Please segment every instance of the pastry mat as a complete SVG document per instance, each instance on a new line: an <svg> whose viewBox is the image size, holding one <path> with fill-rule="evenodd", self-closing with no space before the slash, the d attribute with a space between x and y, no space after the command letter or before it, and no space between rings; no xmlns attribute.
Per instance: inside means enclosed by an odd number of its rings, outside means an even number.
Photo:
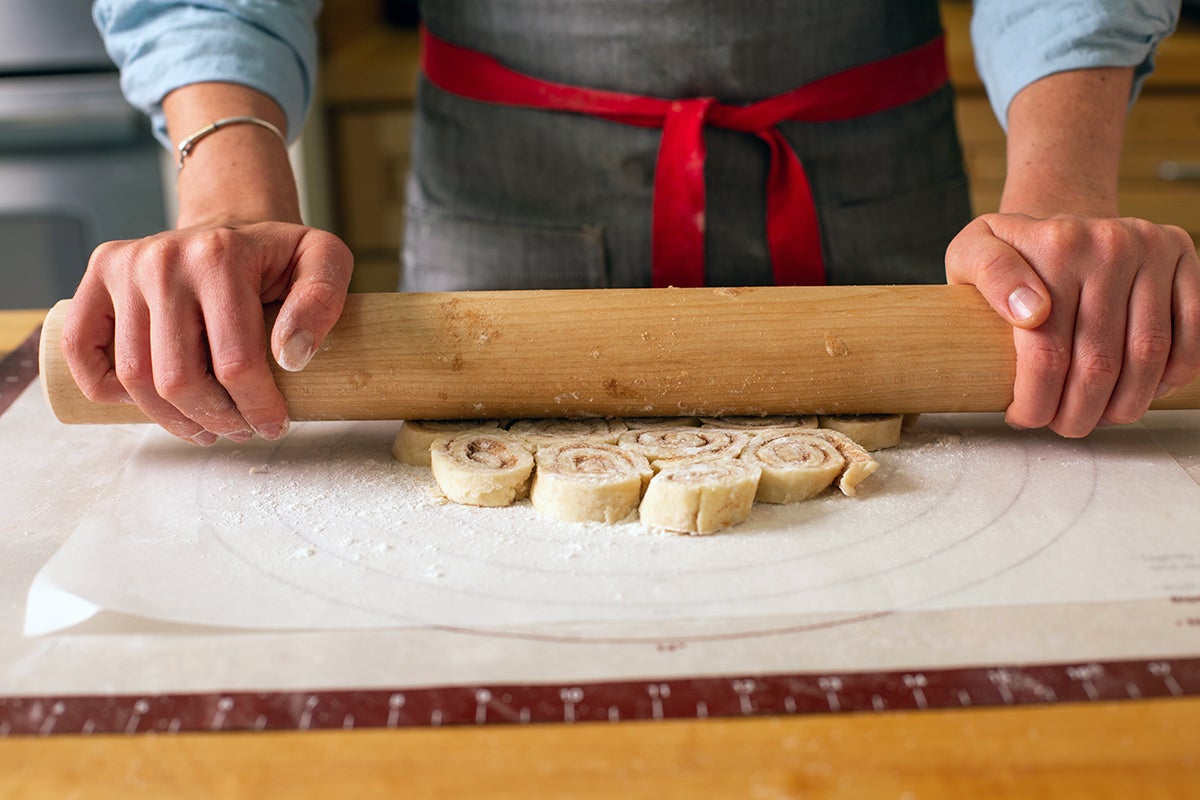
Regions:
<svg viewBox="0 0 1200 800"><path fill-rule="evenodd" d="M393 423L301 424L282 444L195 450L146 427L65 427L53 420L30 381L32 350L26 346L1 368L0 448L20 456L0 468L6 510L0 526L0 734L314 728L856 711L1184 695L1200 692L1200 489L1193 477L1200 454L1195 412L1159 413L1148 425L1105 431L1081 443L1007 432L995 416L933 417L898 450L880 454L883 467L859 500L827 496L804 506L761 508L733 534L697 539L657 536L636 526L564 525L541 519L526 505L496 511L439 504L427 473L389 460Z"/></svg>

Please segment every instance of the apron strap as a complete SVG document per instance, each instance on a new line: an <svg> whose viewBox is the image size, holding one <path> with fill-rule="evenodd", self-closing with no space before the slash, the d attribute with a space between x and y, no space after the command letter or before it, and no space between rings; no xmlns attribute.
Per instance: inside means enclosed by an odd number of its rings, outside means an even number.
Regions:
<svg viewBox="0 0 1200 800"><path fill-rule="evenodd" d="M662 129L654 182L652 236L652 282L654 286L704 286L705 237L704 127L712 126L756 135L770 150L766 215L767 241L776 285L823 285L825 276L816 206L802 163L777 126L783 121L828 122L865 116L914 102L942 88L948 81L943 36L914 49L813 81L796 89L747 105L722 104L710 97L671 100L544 81L510 69L491 56L446 42L421 28L422 68L427 78L441 90L475 101L593 116L623 124Z"/></svg>

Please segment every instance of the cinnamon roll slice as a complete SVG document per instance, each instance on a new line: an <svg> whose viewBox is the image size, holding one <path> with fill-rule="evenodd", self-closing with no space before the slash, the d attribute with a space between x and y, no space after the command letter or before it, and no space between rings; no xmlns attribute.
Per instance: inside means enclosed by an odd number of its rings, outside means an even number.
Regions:
<svg viewBox="0 0 1200 800"><path fill-rule="evenodd" d="M498 429L497 420L403 420L392 446L392 455L402 463L418 466L430 466L430 447L437 438L453 436L470 431Z"/></svg>
<svg viewBox="0 0 1200 800"><path fill-rule="evenodd" d="M844 494L853 495L859 483L878 468L878 463L864 450L847 437L834 431L811 429L765 431L755 436L743 451L741 459L762 469L762 478L759 483L756 500L767 503L792 503L804 501L824 491L836 480L840 479L839 487Z"/></svg>
<svg viewBox="0 0 1200 800"><path fill-rule="evenodd" d="M656 471L676 463L722 459L732 460L741 453L750 439L750 432L711 428L676 427L670 428L628 431L620 435L616 443L620 446L643 454Z"/></svg>
<svg viewBox="0 0 1200 800"><path fill-rule="evenodd" d="M706 427L741 430L756 430L778 428L818 428L817 416L730 416L728 417L704 417L700 418L701 425Z"/></svg>
<svg viewBox="0 0 1200 800"><path fill-rule="evenodd" d="M652 471L645 457L636 452L607 443L582 440L575 440L539 446L536 453L536 469L530 492L531 503L541 514L567 522L594 521L613 523L626 519L637 507Z"/></svg>
<svg viewBox="0 0 1200 800"><path fill-rule="evenodd" d="M872 451L896 446L900 443L903 415L893 415L873 414L862 415L819 416L819 428L837 431L848 436L866 450Z"/></svg>
<svg viewBox="0 0 1200 800"><path fill-rule="evenodd" d="M656 474L649 484L640 507L641 522L649 527L690 534L706 534L729 528L745 520L751 512L761 473L761 468L744 461L727 460L723 461L702 461L668 466Z"/></svg>
<svg viewBox="0 0 1200 800"><path fill-rule="evenodd" d="M583 439L611 444L615 443L619 434L627 429L625 423L618 419L600 418L586 418L582 419L524 419L514 421L507 429L513 434L521 437L535 447L559 443L566 439L576 440Z"/></svg>
<svg viewBox="0 0 1200 800"><path fill-rule="evenodd" d="M505 433L469 432L458 436L437 438L430 449L432 471L440 489L450 500L461 504L496 507L509 505L527 495L534 462L533 455L520 440Z"/></svg>

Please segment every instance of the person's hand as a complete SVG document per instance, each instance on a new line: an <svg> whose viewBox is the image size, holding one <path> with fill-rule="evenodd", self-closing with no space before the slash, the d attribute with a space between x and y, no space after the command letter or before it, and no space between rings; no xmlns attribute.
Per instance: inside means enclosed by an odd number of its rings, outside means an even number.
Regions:
<svg viewBox="0 0 1200 800"><path fill-rule="evenodd" d="M283 301L271 334L270 350L282 368L295 371L305 366L342 311L352 267L352 255L335 235L296 224L267 222L240 226L207 226L165 232L144 239L106 243L95 250L71 306L60 344L80 390L94 402L135 402L148 417L179 438L206 446L221 436L243 442L256 432L266 439L278 439L290 424L286 406L268 367L263 304Z"/></svg>
<svg viewBox="0 0 1200 800"><path fill-rule="evenodd" d="M951 242L945 258L949 283L974 284L997 313L1014 326L1017 367L1013 401L1006 412L1007 423L1018 428L1048 427L1064 437L1083 437L1098 425L1131 423L1142 417L1153 399L1189 382L1200 372L1200 265L1192 239L1183 230L1137 219L1066 216L1038 219L1021 214L987 214L973 221Z"/></svg>

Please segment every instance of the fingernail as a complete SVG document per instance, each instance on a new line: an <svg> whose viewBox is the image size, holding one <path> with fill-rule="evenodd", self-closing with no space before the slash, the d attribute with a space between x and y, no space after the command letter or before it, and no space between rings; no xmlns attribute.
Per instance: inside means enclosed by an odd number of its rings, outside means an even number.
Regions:
<svg viewBox="0 0 1200 800"><path fill-rule="evenodd" d="M1105 418L1101 418L1096 425L1097 428L1104 428L1113 426L1117 424Z"/></svg>
<svg viewBox="0 0 1200 800"><path fill-rule="evenodd" d="M253 432L248 430L227 434L227 438L237 443L243 443L249 440L253 436Z"/></svg>
<svg viewBox="0 0 1200 800"><path fill-rule="evenodd" d="M214 445L218 439L217 435L207 431L202 431L194 435L191 439L191 441L200 445L207 447Z"/></svg>
<svg viewBox="0 0 1200 800"><path fill-rule="evenodd" d="M282 438L286 433L290 426L290 422L286 420L283 424L267 423L257 426L256 430L262 438L272 441Z"/></svg>
<svg viewBox="0 0 1200 800"><path fill-rule="evenodd" d="M1171 391L1174 388L1166 382L1161 382L1157 388L1155 393L1154 398L1157 399L1162 397Z"/></svg>
<svg viewBox="0 0 1200 800"><path fill-rule="evenodd" d="M1042 299L1038 294L1027 286L1021 285L1008 296L1008 307L1013 317L1019 321L1024 321L1033 317L1037 308L1041 307Z"/></svg>
<svg viewBox="0 0 1200 800"><path fill-rule="evenodd" d="M313 336L310 332L303 330L298 330L291 335L282 346L279 361L280 366L291 372L301 371L308 363L315 352L315 341Z"/></svg>

